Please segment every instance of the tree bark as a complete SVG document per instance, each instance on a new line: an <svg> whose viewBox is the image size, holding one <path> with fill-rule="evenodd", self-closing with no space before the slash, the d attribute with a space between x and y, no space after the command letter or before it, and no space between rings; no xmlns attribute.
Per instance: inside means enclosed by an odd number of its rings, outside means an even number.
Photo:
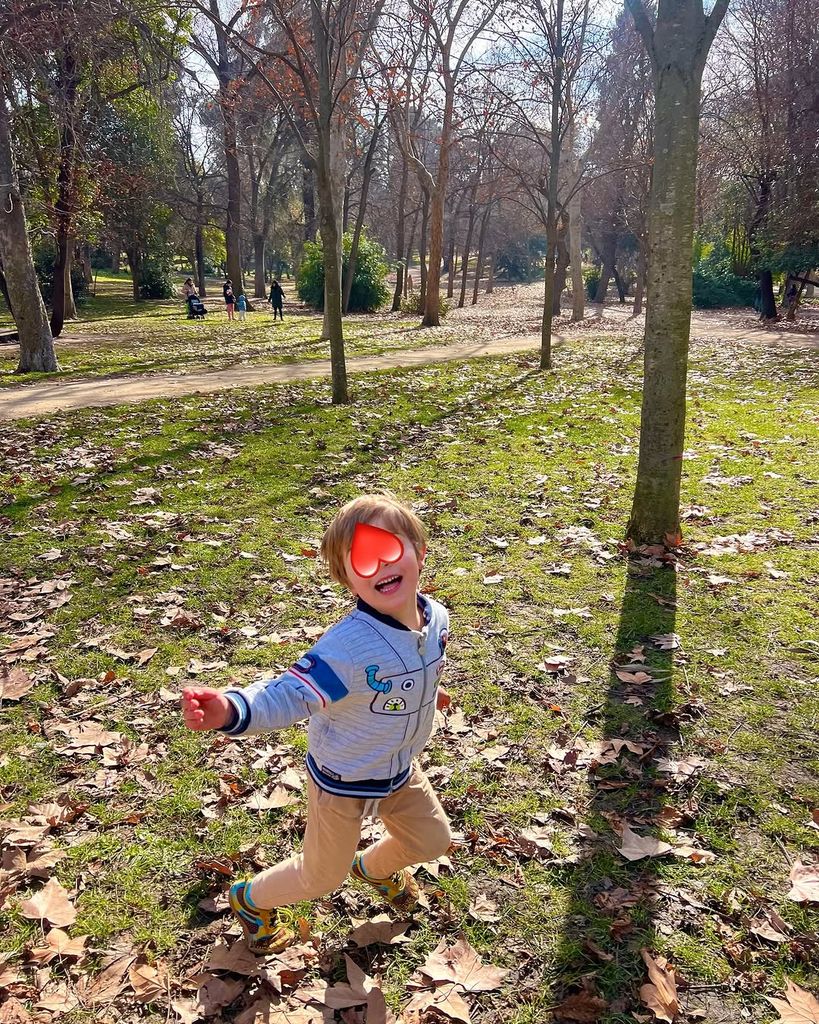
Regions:
<svg viewBox="0 0 819 1024"><path fill-rule="evenodd" d="M428 279L428 267L426 258L430 203L429 198L425 195L423 199L421 221L421 230L419 246L420 281L419 302L422 309L426 310L426 303Z"/></svg>
<svg viewBox="0 0 819 1024"><path fill-rule="evenodd" d="M600 277L596 291L594 301L598 303L605 303L609 283L611 279L615 264L617 243L617 232L610 228L605 231L600 252L602 263Z"/></svg>
<svg viewBox="0 0 819 1024"><path fill-rule="evenodd" d="M420 212L420 205L414 212L412 226L407 244L406 251L405 264L406 270L404 278L404 298L408 297L411 260L413 250Z"/></svg>
<svg viewBox="0 0 819 1024"><path fill-rule="evenodd" d="M264 235L257 233L254 237L254 297L263 299L266 297L265 278L265 259L266 239Z"/></svg>
<svg viewBox="0 0 819 1024"><path fill-rule="evenodd" d="M64 278L64 320L72 320L77 318L77 311L72 282L72 272L74 260L74 252L73 239L69 236L65 261L63 270Z"/></svg>
<svg viewBox="0 0 819 1024"><path fill-rule="evenodd" d="M557 253L552 311L554 316L559 316L561 312L561 306L562 294L565 288L569 262L569 252L566 242L567 227L562 225L557 237Z"/></svg>
<svg viewBox="0 0 819 1024"><path fill-rule="evenodd" d="M405 277L404 257L406 206L409 170L407 163L402 154L403 163L398 205L398 216L396 228L396 243L395 247L396 259L396 284L393 296L391 310L395 312L400 310Z"/></svg>
<svg viewBox="0 0 819 1024"><path fill-rule="evenodd" d="M492 201L490 197L483 215L479 235L475 277L472 298L472 305L477 304L479 291L483 270L486 238L492 207Z"/></svg>
<svg viewBox="0 0 819 1024"><path fill-rule="evenodd" d="M199 298L206 298L203 224L204 216L204 198L200 192L197 197L197 215L194 244L195 254L195 269Z"/></svg>
<svg viewBox="0 0 819 1024"><path fill-rule="evenodd" d="M551 369L551 340L557 249L557 213L560 160L560 106L563 99L563 0L556 0L556 12L554 36L554 78L551 103L551 119L550 160L547 203L547 251L544 278L544 301L541 330L540 369Z"/></svg>
<svg viewBox="0 0 819 1024"><path fill-rule="evenodd" d="M368 197L373 171L373 163L381 127L384 121L379 122L376 116L376 122L373 129L364 163L362 174L362 185L348 262L343 284L342 308L344 313L348 313L351 292L357 265L357 258L367 205Z"/></svg>
<svg viewBox="0 0 819 1024"><path fill-rule="evenodd" d="M303 159L302 168L302 199L304 215L304 241L316 242L317 222L315 210L314 175L311 166Z"/></svg>
<svg viewBox="0 0 819 1024"><path fill-rule="evenodd" d="M583 320L585 313L585 288L582 273L582 259L581 244L582 232L581 199L580 191L576 190L570 198L568 206L569 228L569 254L571 269L572 291L572 322Z"/></svg>
<svg viewBox="0 0 819 1024"><path fill-rule="evenodd" d="M633 315L636 316L641 314L643 306L643 301L645 285L646 267L646 262L642 243L641 243L637 259L637 274L633 307Z"/></svg>
<svg viewBox="0 0 819 1024"><path fill-rule="evenodd" d="M57 198L55 212L56 259L53 272L51 329L52 337L58 337L62 331L67 311L66 267L68 263L68 281L70 287L70 237L74 208L76 145L76 133L73 124L79 76L72 46L67 45L58 53L57 68L61 100L64 106L60 134L60 153L57 180Z"/></svg>
<svg viewBox="0 0 819 1024"><path fill-rule="evenodd" d="M28 227L16 170L2 74L0 74L0 260L2 264L8 304L16 323L19 343L18 373L39 372L53 372L60 369L56 356L48 318L37 279L28 234Z"/></svg>
<svg viewBox="0 0 819 1024"><path fill-rule="evenodd" d="M772 273L768 268L759 273L758 280L761 293L761 319L770 320L776 320L777 316L776 300L774 293Z"/></svg>
<svg viewBox="0 0 819 1024"><path fill-rule="evenodd" d="M454 111L455 83L448 67L449 53L443 55L444 108L441 129L438 168L434 186L430 195L429 226L429 270L427 276L422 327L437 327L440 323L440 283L442 252L444 209L449 173Z"/></svg>
<svg viewBox="0 0 819 1024"><path fill-rule="evenodd" d="M695 189L702 73L713 37L727 7L727 0L718 0L708 18L703 13L702 0L661 0L654 28L641 0L626 0L652 63L656 101L654 132L654 163L649 206L647 308L644 356L644 380L637 479L627 535L634 543L679 543L680 531L679 502L686 413L686 382L692 298L691 260L695 206Z"/></svg>
<svg viewBox="0 0 819 1024"><path fill-rule="evenodd" d="M612 274L614 278L620 304L624 304L625 302L627 289L625 284L615 265L612 265Z"/></svg>
<svg viewBox="0 0 819 1024"><path fill-rule="evenodd" d="M465 304L469 265L470 253L476 215L475 202L475 189L470 200L467 230L464 244L460 292L458 303L458 308L463 308Z"/></svg>
<svg viewBox="0 0 819 1024"><path fill-rule="evenodd" d="M121 243L118 238L113 244L112 253L112 272L115 274L119 274L121 270Z"/></svg>

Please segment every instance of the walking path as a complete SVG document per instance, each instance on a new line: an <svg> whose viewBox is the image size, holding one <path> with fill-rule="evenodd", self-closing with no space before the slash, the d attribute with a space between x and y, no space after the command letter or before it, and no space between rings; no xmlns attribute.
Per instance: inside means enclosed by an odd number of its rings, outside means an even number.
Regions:
<svg viewBox="0 0 819 1024"><path fill-rule="evenodd" d="M260 365L185 373L167 373L148 376L121 376L38 383L0 390L0 419L10 420L88 407L101 407L244 387L330 376L331 370L330 360L316 360L294 364ZM501 338L481 343L458 343L415 350L398 350L382 355L347 358L348 373L418 366L446 361L523 352L540 347L540 334L530 333ZM718 340L781 348L819 350L819 336L715 325L704 326L692 321L692 338L698 340ZM553 344L566 342L568 335L554 334Z"/></svg>

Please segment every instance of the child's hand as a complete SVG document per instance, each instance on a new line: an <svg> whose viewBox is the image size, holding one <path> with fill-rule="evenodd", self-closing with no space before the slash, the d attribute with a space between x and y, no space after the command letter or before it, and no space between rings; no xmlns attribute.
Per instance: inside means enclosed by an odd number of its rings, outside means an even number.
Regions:
<svg viewBox="0 0 819 1024"><path fill-rule="evenodd" d="M436 707L438 711L442 711L450 707L451 703L451 696L448 691L441 687L439 687L437 695Z"/></svg>
<svg viewBox="0 0 819 1024"><path fill-rule="evenodd" d="M227 698L219 691L209 688L189 687L182 690L181 705L184 722L187 727L195 731L205 731L218 729L224 727L231 717L231 705Z"/></svg>

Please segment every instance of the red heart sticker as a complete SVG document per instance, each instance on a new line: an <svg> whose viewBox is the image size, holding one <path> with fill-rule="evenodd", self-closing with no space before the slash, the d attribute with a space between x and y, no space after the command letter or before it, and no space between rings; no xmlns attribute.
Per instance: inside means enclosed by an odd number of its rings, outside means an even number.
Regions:
<svg viewBox="0 0 819 1024"><path fill-rule="evenodd" d="M398 561L403 556L404 550L403 544L399 537L388 531L367 523L356 523L351 549L351 565L356 574L363 578L371 578L377 573L381 565Z"/></svg>

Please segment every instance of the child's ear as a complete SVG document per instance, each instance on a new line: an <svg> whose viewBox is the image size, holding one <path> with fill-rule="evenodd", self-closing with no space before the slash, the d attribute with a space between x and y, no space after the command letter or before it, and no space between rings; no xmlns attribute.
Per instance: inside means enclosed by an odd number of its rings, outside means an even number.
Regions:
<svg viewBox="0 0 819 1024"><path fill-rule="evenodd" d="M423 569L428 549L425 545L418 554L419 566L420 569Z"/></svg>

